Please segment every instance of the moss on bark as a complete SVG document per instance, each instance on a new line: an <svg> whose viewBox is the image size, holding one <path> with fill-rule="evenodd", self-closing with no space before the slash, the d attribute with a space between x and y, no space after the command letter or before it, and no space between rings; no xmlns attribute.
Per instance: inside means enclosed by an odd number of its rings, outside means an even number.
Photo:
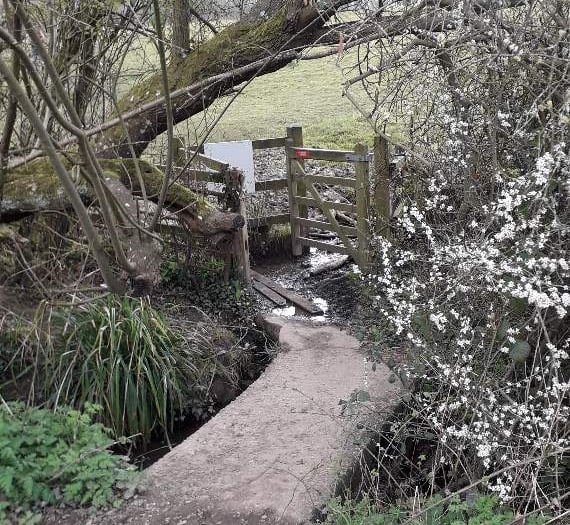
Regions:
<svg viewBox="0 0 570 525"><path fill-rule="evenodd" d="M169 88L171 93L184 87L194 85L205 79L226 73L268 57L291 37L287 30L287 9L284 7L268 18L263 20L237 22L226 28L189 54L185 59L172 61L168 67ZM163 106L148 109L127 121L129 139L122 125L117 125L104 133L101 147L98 154L109 158L130 156L130 149L125 145L132 143L137 155L143 152L147 144L166 129L165 110ZM251 71L240 75L230 76L225 80L201 90L196 88L172 98L174 121L178 123L203 110L229 88L252 77L256 71ZM127 113L153 101L163 92L161 75L158 71L151 77L135 86L119 101L118 108L121 113ZM273 69L267 66L264 72L269 72ZM196 98L191 95L201 94Z"/></svg>
<svg viewBox="0 0 570 525"><path fill-rule="evenodd" d="M0 216L20 215L52 209L64 209L69 207L69 203L61 184L49 161L44 158L39 158L12 170L8 171L4 191L3 199L0 203ZM190 212L199 216L205 216L215 210L204 198L178 183L173 183L168 190L166 201L167 205L179 208L185 208ZM136 175L134 159L101 159L104 176L119 180L135 193L140 193L141 189ZM164 179L164 173L145 161L138 161L149 199L157 198ZM96 200L90 186L83 177L76 175L76 184L80 194L86 203ZM78 173L79 169L74 171L72 161L65 159L64 163L71 173Z"/></svg>

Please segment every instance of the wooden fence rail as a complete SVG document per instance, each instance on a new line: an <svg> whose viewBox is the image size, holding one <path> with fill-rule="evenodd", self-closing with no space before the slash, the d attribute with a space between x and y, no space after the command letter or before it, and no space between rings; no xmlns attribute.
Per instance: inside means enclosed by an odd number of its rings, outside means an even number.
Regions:
<svg viewBox="0 0 570 525"><path fill-rule="evenodd" d="M307 252L310 247L351 256L363 269L368 264L370 201L371 193L374 198L375 231L389 238L389 222L391 215L391 201L389 189L390 166L387 143L378 137L375 141L374 148L375 180L371 191L370 168L371 160L367 146L358 143L353 150L333 150L304 147L302 126L294 125L287 128L286 137L252 140L253 150L285 148L287 163L287 178L255 181L255 192L283 190L287 188L289 199L289 212L248 219L240 243L245 249L247 245L247 227L254 228L262 225L291 224L292 253L295 257ZM194 163L178 173L187 176L186 180L200 182L228 183L227 176L229 164L206 156L202 150L186 148L181 144L180 151L184 151L177 164L186 164L185 159L188 153L194 156ZM350 163L355 165L355 177L348 177L308 174L305 170L305 160ZM322 196L316 185L347 187L355 190L356 204L328 200ZM308 233L312 227L336 233L341 244L336 244L310 238ZM348 212L356 215L355 226L340 225L337 219L337 212ZM309 218L308 208L318 209L324 218ZM240 210L245 213L244 201L240 199Z"/></svg>

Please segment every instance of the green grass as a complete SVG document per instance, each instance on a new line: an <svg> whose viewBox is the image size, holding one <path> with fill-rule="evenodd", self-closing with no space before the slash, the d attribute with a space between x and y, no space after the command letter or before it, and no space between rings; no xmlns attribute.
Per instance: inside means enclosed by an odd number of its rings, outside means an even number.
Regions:
<svg viewBox="0 0 570 525"><path fill-rule="evenodd" d="M421 500L399 501L399 504L382 509L375 508L370 499L366 497L359 501L348 500L343 503L340 498L334 498L329 502L327 523L331 525L510 525L516 522L513 511L500 503L499 498L494 495L480 495L476 500L469 503L456 496L446 501L437 495L423 502ZM547 518L530 514L520 521L530 525L540 525L545 522ZM417 503L423 503L420 508Z"/></svg>
<svg viewBox="0 0 570 525"><path fill-rule="evenodd" d="M337 149L352 149L357 142L372 144L372 129L354 108L348 99L342 96L342 75L335 56L317 60L301 61L290 64L282 69L255 79L232 104L207 140L212 142L284 136L286 127L292 124L301 124L304 129L305 145ZM128 73L117 87L122 96L135 81L137 68L146 77L157 67L156 52L153 46L143 42L133 48L125 63L123 71ZM210 108L177 126L176 133L188 138L192 144L202 139L206 130L230 101L230 96L217 101ZM343 69L356 63L356 51L345 53L342 63ZM156 144L150 151L162 150L161 144L165 137L159 137ZM365 96L356 90L358 98Z"/></svg>
<svg viewBox="0 0 570 525"><path fill-rule="evenodd" d="M342 75L336 64L336 56L318 60L293 63L278 71L255 79L232 105L210 137L211 141L219 141L262 138L276 136L284 136L286 126L296 123L303 125L305 142L308 146L347 149L352 149L357 142L372 142L372 132L369 125L359 115L348 100L342 96ZM198 128L203 118L202 114L193 118L186 129ZM218 102L211 112L216 114L219 109L227 104L227 98Z"/></svg>

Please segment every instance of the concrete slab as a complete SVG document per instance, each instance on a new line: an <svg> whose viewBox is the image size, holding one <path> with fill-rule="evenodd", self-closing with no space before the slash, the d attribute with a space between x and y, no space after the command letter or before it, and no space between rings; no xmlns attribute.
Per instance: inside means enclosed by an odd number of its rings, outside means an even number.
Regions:
<svg viewBox="0 0 570 525"><path fill-rule="evenodd" d="M140 525L162 525L168 523L181 525L272 524L297 525L309 521L313 511L326 501L340 473L350 467L357 457L358 449L354 441L363 418L369 417L371 410L389 410L397 402L399 386L388 381L390 373L386 367L378 366L373 372L360 352L358 340L335 327L319 326L278 318L268 319L274 325L281 325L279 339L283 349L256 382L194 434L146 471L147 490L124 509L92 519L91 523L130 523ZM348 400L353 392L368 389L371 401L339 405L339 400Z"/></svg>

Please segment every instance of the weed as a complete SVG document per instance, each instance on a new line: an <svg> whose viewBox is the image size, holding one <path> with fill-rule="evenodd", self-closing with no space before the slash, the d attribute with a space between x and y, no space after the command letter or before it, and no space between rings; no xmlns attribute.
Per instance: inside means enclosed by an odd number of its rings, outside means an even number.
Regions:
<svg viewBox="0 0 570 525"><path fill-rule="evenodd" d="M164 285L171 286L181 285L184 281L186 276L185 275L184 269L177 261L173 260L169 260L164 262L161 266L160 271L161 276L161 280Z"/></svg>
<svg viewBox="0 0 570 525"><path fill-rule="evenodd" d="M333 498L328 504L328 523L336 525L400 525L405 523L411 525L510 525L515 518L511 509L500 506L498 497L483 495L471 503L461 500L457 497L452 499L448 502L444 502L438 497L429 498L423 505L424 510L414 511L415 505L404 506L394 505L384 509L377 509L367 497L357 502L351 501L342 502L340 498ZM546 520L541 517L527 516L525 520L525 525L539 525Z"/></svg>
<svg viewBox="0 0 570 525"><path fill-rule="evenodd" d="M100 409L86 403L84 413L62 406L54 411L37 408L26 408L24 404L15 402L0 404L0 460L2 464L0 471L0 523L7 521L8 513L17 513L20 523L38 523L37 511L39 505L62 503L102 507L119 505L118 494L126 495L133 490L136 477L135 473L125 457L112 454L108 449L113 443L109 430L101 424L91 422Z"/></svg>

